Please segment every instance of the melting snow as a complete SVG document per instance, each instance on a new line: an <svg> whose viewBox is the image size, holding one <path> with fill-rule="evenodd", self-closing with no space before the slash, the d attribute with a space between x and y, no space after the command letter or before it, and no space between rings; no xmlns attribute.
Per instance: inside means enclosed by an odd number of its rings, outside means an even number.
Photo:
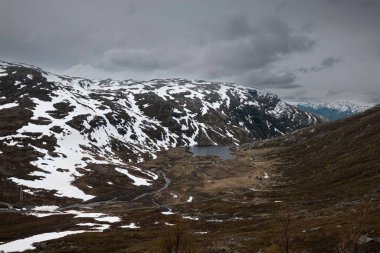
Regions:
<svg viewBox="0 0 380 253"><path fill-rule="evenodd" d="M161 214L167 215L171 215L176 214L170 210L168 211L161 212Z"/></svg>
<svg viewBox="0 0 380 253"><path fill-rule="evenodd" d="M37 206L33 208L32 209L32 210L42 212L52 212L56 211L59 207L54 205L45 205L47 206L43 205L45 206Z"/></svg>
<svg viewBox="0 0 380 253"><path fill-rule="evenodd" d="M92 226L90 227L94 226L98 226L100 224L94 223L79 223L76 225L81 226Z"/></svg>
<svg viewBox="0 0 380 253"><path fill-rule="evenodd" d="M78 223L77 226L84 226L91 227L91 230L63 231L65 232L54 232L41 234L17 240L7 243L0 245L0 251L8 252L12 252L16 251L20 252L22 251L36 249L33 245L35 243L61 238L70 235L82 233L87 232L102 232L107 229L109 229L111 225L107 224L87 223ZM96 220L111 223L120 221L119 217L108 216L110 217L96 218ZM55 210L55 206L42 206L40 207L35 207L34 210L38 211L42 211ZM75 217L98 217L103 214L87 213L81 213ZM79 213L77 212L72 210L72 213Z"/></svg>
<svg viewBox="0 0 380 253"><path fill-rule="evenodd" d="M138 226L134 223L131 223L127 225L120 226L121 228L125 228L136 229L141 227L139 226Z"/></svg>
<svg viewBox="0 0 380 253"><path fill-rule="evenodd" d="M106 214L100 213L92 213L82 212L74 210L70 210L65 212L67 214L72 214L77 215L73 218L93 218L98 221L103 222L113 223L120 222L121 219L119 217L115 216L107 216Z"/></svg>
<svg viewBox="0 0 380 253"><path fill-rule="evenodd" d="M19 106L20 105L16 102L12 102L14 103L9 103L2 105L0 105L0 110L11 108Z"/></svg>
<svg viewBox="0 0 380 253"><path fill-rule="evenodd" d="M35 249L36 248L32 245L35 243L61 238L70 235L82 233L87 232L84 230L79 230L75 231L71 231L57 232L46 233L40 234L25 238L17 240L7 243L0 245L0 251L9 252L13 252L17 251L18 252Z"/></svg>
<svg viewBox="0 0 380 253"><path fill-rule="evenodd" d="M183 216L184 219L194 220L198 221L196 220L199 220L199 217L191 216Z"/></svg>
<svg viewBox="0 0 380 253"><path fill-rule="evenodd" d="M128 176L128 177L134 181L133 184L137 186L146 185L144 186L149 186L152 184L148 182L150 181L149 180L142 178L137 177L129 173L127 169L115 168L115 170L123 174Z"/></svg>
<svg viewBox="0 0 380 253"><path fill-rule="evenodd" d="M122 220L118 217L114 216L105 216L107 217L103 217L95 218L95 220L102 222L114 223L119 222Z"/></svg>
<svg viewBox="0 0 380 253"><path fill-rule="evenodd" d="M98 232L102 232L107 229L109 229L111 225L107 224L103 224L91 223L79 223L76 225L81 226L85 226L92 227L92 230L96 230Z"/></svg>

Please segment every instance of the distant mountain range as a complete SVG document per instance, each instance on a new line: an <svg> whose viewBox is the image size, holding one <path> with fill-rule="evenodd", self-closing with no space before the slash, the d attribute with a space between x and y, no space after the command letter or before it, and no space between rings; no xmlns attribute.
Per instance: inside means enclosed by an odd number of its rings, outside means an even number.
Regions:
<svg viewBox="0 0 380 253"><path fill-rule="evenodd" d="M350 102L337 101L339 102L292 102L291 104L302 110L306 112L312 113L322 117L328 120L336 120L348 117L355 114L362 112L371 107L371 105L367 104L357 104Z"/></svg>
<svg viewBox="0 0 380 253"><path fill-rule="evenodd" d="M92 173L90 168L100 164L103 168L108 165L112 169L154 158L156 152L174 147L183 147L195 145L234 145L255 140L279 136L297 129L317 124L322 120L313 114L305 112L280 100L277 96L236 84L180 79L158 79L147 81L126 80L122 81L108 80L95 80L55 75L30 65L0 62L0 158L2 163L7 165L1 176L30 189L39 188L55 191L55 196L88 199L94 197L73 186L74 181L78 182L81 176ZM144 173L135 168L128 167L131 184L137 175L150 182L159 175Z"/></svg>

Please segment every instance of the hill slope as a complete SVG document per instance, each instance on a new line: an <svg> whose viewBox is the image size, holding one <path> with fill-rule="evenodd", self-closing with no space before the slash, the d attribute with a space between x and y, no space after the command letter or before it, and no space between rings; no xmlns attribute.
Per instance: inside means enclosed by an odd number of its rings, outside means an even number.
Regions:
<svg viewBox="0 0 380 253"><path fill-rule="evenodd" d="M249 144L243 145L243 147L281 147L281 153L277 154L283 159L288 161L289 166L282 165L281 169L285 174L289 173L289 177L299 180L294 186L304 187L303 190L307 189L311 190L317 187L321 189L320 193L328 189L332 191L347 191L358 194L371 194L371 192L376 192L379 181L380 169L380 127L380 107L376 106L354 116L341 120L295 131L296 132L280 137L256 142Z"/></svg>

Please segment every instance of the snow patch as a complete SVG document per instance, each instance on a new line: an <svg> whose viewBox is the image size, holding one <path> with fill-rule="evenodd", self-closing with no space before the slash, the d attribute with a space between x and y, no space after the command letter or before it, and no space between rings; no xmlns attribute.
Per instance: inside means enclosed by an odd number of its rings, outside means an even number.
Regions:
<svg viewBox="0 0 380 253"><path fill-rule="evenodd" d="M119 222L122 220L118 217L114 216L107 216L103 217L96 218L94 219L101 222L114 223Z"/></svg>
<svg viewBox="0 0 380 253"><path fill-rule="evenodd" d="M45 205L43 206L37 206L31 209L34 211L43 212L52 212L56 211L59 207L60 206L50 205Z"/></svg>
<svg viewBox="0 0 380 253"><path fill-rule="evenodd" d="M116 172L117 170L118 172L128 176L133 181L132 185L133 184L137 186L149 186L152 184L148 182L151 180L149 180L135 176L129 173L127 169L115 168Z"/></svg>
<svg viewBox="0 0 380 253"><path fill-rule="evenodd" d="M36 248L32 245L35 243L61 238L70 235L82 233L87 232L84 230L76 230L78 231L73 231L53 232L40 234L25 238L13 241L0 245L0 251L9 252L20 252L28 250L32 250Z"/></svg>
<svg viewBox="0 0 380 253"><path fill-rule="evenodd" d="M19 106L20 105L16 102L12 102L14 103L9 103L1 105L0 106L0 110L11 108Z"/></svg>
<svg viewBox="0 0 380 253"><path fill-rule="evenodd" d="M182 216L183 219L186 219L198 221L199 219L199 217L193 216Z"/></svg>
<svg viewBox="0 0 380 253"><path fill-rule="evenodd" d="M134 223L133 222L127 225L119 226L122 228L137 229L141 227L139 226L138 226Z"/></svg>

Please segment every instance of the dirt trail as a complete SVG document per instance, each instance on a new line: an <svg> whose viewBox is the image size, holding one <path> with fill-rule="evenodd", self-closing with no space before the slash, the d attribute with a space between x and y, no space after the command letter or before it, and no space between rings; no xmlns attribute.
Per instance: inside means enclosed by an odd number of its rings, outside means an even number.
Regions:
<svg viewBox="0 0 380 253"><path fill-rule="evenodd" d="M8 209L13 209L13 205L9 203L5 202L0 202L0 206L3 205L3 206L7 206Z"/></svg>
<svg viewBox="0 0 380 253"><path fill-rule="evenodd" d="M151 196L155 194L163 191L167 189L169 186L171 182L171 178L170 180L163 171L160 171L157 173L161 174L165 181L165 185L159 189L155 191L146 193L144 193L134 198L132 201L135 201L149 195Z"/></svg>

